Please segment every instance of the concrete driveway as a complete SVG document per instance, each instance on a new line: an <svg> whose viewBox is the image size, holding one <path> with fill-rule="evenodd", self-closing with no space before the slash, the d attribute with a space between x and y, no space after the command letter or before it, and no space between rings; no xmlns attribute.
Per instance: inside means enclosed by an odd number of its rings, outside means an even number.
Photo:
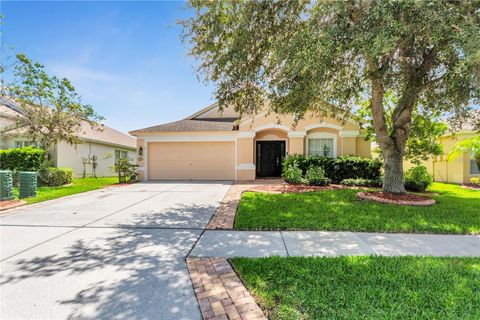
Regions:
<svg viewBox="0 0 480 320"><path fill-rule="evenodd" d="M192 182L160 182L156 183L141 183L124 187L110 188L21 209L0 216L1 251L0 276L0 319L201 319L184 259L195 243L231 184L223 182L198 183Z"/></svg>

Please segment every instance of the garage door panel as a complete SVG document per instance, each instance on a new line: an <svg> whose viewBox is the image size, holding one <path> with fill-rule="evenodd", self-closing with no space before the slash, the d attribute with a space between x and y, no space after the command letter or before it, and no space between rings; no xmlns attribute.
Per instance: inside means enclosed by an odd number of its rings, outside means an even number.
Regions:
<svg viewBox="0 0 480 320"><path fill-rule="evenodd" d="M150 142L148 148L148 171L149 179L154 180L233 180L235 175L234 158L234 150L235 146L234 142Z"/></svg>

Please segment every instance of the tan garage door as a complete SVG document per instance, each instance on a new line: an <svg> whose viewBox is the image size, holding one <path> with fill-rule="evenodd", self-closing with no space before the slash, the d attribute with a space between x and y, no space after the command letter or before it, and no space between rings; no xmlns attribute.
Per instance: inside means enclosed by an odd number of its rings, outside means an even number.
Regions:
<svg viewBox="0 0 480 320"><path fill-rule="evenodd" d="M148 178L151 180L234 180L235 175L234 170L234 142L150 142L148 146Z"/></svg>

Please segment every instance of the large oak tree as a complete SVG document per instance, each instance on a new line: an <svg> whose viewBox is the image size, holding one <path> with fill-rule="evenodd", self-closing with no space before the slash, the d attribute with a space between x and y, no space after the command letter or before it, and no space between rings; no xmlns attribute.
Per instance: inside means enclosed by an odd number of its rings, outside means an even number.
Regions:
<svg viewBox="0 0 480 320"><path fill-rule="evenodd" d="M199 70L207 80L216 83L216 97L222 105L230 105L243 115L252 115L267 106L275 113L293 113L299 119L309 110L324 116L343 117L356 108L361 100L369 99L375 135L385 160L385 178L383 188L385 192L404 193L402 163L406 143L411 133L412 115L435 114L456 118L458 125L471 107L479 103L480 51L480 1L359 1L214 1L190 0L188 6L194 10L193 16L183 22L185 40L191 44L191 54L199 60ZM388 121L384 105L386 92L394 95L397 102Z"/></svg>

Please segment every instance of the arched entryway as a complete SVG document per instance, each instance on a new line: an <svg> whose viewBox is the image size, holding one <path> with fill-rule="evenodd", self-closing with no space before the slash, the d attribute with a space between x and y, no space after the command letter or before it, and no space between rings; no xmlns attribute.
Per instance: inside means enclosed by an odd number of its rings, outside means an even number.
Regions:
<svg viewBox="0 0 480 320"><path fill-rule="evenodd" d="M255 137L255 144L254 142L255 150L254 152L255 156L256 177L280 177L282 172L281 167L283 158L287 155L288 145L288 139L287 132L279 128L274 128L270 129L266 129L256 132Z"/></svg>

